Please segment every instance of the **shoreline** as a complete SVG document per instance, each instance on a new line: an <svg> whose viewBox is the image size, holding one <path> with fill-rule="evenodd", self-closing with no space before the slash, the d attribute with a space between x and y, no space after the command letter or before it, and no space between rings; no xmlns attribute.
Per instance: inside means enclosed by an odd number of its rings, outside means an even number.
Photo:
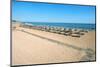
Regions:
<svg viewBox="0 0 100 67"><path fill-rule="evenodd" d="M91 30L95 30L95 24L87 24L87 23L81 23L81 24L80 23L46 23L45 21L44 23L40 23L40 22L29 22L28 24L27 22L18 22L16 21L16 22L12 22L12 24L16 23L16 24L21 24L21 25L29 25L29 26L40 26L40 27L58 27L58 28L66 28L66 29L69 28L69 29L84 29L84 30L90 30L91 31ZM69 24L76 24L77 25L76 27L72 26L71 27L67 26L66 27L62 25L62 26L61 25L59 26L59 24L66 24L67 25L68 24L69 25ZM84 27L84 28L81 27L77 27L78 26L78 24L80 24L81 25L82 24L82 25L90 25L89 28L86 28ZM58 24L58 26L56 25L55 24ZM54 24L54 25L51 25L51 24ZM93 27L91 25L93 25ZM32 23L33 23L33 24ZM50 25L49 24L50 24Z"/></svg>
<svg viewBox="0 0 100 67"><path fill-rule="evenodd" d="M28 24L20 22L15 22L17 23L12 25L14 26L14 27L11 28L17 27L16 26L19 27L27 28L30 29L34 29L42 31L46 31L47 32L60 34L64 35L68 36L66 35L74 37L80 37L89 31L95 31L95 29L93 28L89 29L77 28L67 28L54 26L48 26L36 25ZM13 25L17 25L15 26Z"/></svg>

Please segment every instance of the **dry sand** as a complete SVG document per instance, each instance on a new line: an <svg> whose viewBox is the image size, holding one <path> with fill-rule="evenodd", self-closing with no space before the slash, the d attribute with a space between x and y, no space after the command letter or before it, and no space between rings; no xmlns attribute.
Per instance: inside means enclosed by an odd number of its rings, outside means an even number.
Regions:
<svg viewBox="0 0 100 67"><path fill-rule="evenodd" d="M62 35L48 32L37 30L30 29L19 27L18 26L17 30L13 30L12 33L12 64L15 65L19 65L36 64L52 63L67 62L84 61L84 57L86 62L88 58L87 56L88 56L85 50L86 49L92 49L95 53L95 31L90 31L81 37L79 38L67 36ZM93 60L95 60L95 54L93 57ZM30 33L34 34L33 35L29 34ZM23 31L22 31L20 30L25 30ZM26 31L27 32L23 32L25 31ZM29 33L27 33L28 31ZM81 49L78 49L79 48Z"/></svg>

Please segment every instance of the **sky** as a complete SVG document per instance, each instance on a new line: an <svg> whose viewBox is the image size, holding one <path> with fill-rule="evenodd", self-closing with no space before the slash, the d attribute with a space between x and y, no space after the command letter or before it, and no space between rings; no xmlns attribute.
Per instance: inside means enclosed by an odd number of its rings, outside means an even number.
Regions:
<svg viewBox="0 0 100 67"><path fill-rule="evenodd" d="M57 23L90 23L94 24L95 22L95 6L87 6L77 5L65 4L67 5L63 4L52 4L44 3L28 2L19 2L13 1L12 4L12 19L14 20L26 22L42 22Z"/></svg>

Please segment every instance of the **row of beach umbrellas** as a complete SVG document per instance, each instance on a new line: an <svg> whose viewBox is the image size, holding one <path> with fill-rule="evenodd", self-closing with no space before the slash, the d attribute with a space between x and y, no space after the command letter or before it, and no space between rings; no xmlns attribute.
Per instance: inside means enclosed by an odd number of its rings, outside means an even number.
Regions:
<svg viewBox="0 0 100 67"><path fill-rule="evenodd" d="M78 29L72 28L74 29L70 28L59 27L49 26L37 26L33 25L35 26L31 25L20 25L23 27L33 29L44 31L53 33L65 35L66 36L79 37L83 35L89 31L82 29Z"/></svg>

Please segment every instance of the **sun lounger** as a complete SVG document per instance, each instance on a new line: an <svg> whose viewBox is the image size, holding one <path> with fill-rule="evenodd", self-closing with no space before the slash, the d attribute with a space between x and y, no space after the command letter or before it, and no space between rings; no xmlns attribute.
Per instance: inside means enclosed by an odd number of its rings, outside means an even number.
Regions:
<svg viewBox="0 0 100 67"><path fill-rule="evenodd" d="M72 37L80 37L80 35L78 34L71 34Z"/></svg>

